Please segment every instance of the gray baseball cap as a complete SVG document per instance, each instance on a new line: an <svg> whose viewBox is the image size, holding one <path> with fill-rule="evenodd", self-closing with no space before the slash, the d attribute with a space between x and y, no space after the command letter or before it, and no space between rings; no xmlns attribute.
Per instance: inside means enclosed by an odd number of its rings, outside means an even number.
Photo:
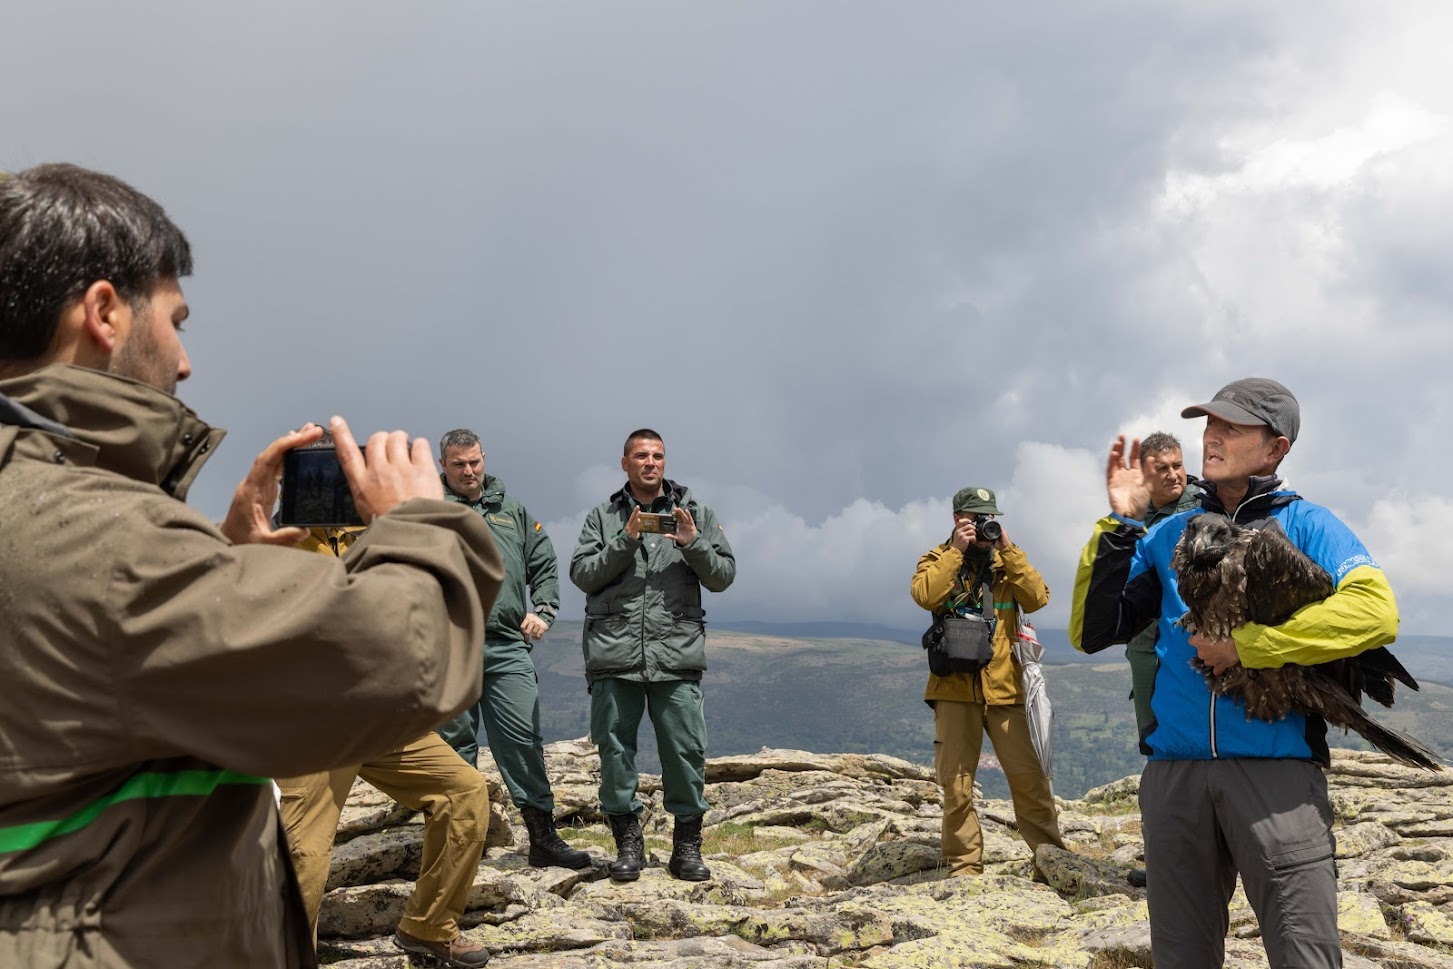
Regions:
<svg viewBox="0 0 1453 969"><path fill-rule="evenodd" d="M1180 413L1183 418L1211 415L1233 424L1266 426L1294 443L1300 428L1299 404L1293 394L1282 384L1267 378L1252 377L1236 380L1219 390L1209 402L1188 407Z"/></svg>

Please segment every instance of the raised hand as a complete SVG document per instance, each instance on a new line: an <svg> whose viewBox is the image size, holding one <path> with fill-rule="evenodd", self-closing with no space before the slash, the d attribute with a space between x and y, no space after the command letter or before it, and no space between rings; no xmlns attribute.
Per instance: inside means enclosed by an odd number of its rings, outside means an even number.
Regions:
<svg viewBox="0 0 1453 969"><path fill-rule="evenodd" d="M1107 492L1112 513L1140 521L1144 518L1150 506L1150 491L1141 468L1139 439L1132 439L1127 447L1126 435L1121 434L1112 444L1108 455L1106 472Z"/></svg>

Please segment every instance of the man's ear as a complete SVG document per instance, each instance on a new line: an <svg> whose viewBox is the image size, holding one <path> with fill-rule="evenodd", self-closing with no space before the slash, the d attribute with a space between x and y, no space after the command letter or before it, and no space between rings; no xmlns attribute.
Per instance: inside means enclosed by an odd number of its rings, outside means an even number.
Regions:
<svg viewBox="0 0 1453 969"><path fill-rule="evenodd" d="M131 324L130 306L109 281L100 280L93 283L63 310L46 362L64 363L104 370Z"/></svg>
<svg viewBox="0 0 1453 969"><path fill-rule="evenodd" d="M1288 454L1291 446L1291 442L1286 436L1277 436L1271 443L1273 459L1278 463Z"/></svg>
<svg viewBox="0 0 1453 969"><path fill-rule="evenodd" d="M90 285L80 299L81 321L84 338L97 349L105 352L107 356L114 352L129 327L131 320L130 306L107 280L98 280Z"/></svg>

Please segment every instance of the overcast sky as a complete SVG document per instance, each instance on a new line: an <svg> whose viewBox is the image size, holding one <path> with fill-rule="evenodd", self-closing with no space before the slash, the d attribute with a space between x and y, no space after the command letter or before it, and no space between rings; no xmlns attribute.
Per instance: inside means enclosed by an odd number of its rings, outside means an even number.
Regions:
<svg viewBox="0 0 1453 969"><path fill-rule="evenodd" d="M218 518L252 457L284 429L341 412L360 431L400 428L431 438L463 425L484 437L488 465L548 528L566 564L586 511L620 486L623 435L644 424L663 433L669 474L717 510L739 558L738 582L706 605L716 619L849 620L922 626L907 589L918 556L949 533L951 493L968 483L998 490L1006 529L1045 575L1054 596L1041 626L1065 625L1076 555L1105 506L1102 456L1115 433L1176 432L1199 470L1201 423L1177 415L1237 376L1273 376L1301 399L1304 431L1282 469L1306 498L1330 506L1356 530L1392 579L1406 633L1447 633L1453 556L1449 450L1453 224L1453 5L1430 3L1098 2L384 3L14 3L0 31L0 169L67 160L116 174L159 200L192 240L198 272L183 284L193 309L185 336L195 373L178 395L230 437L193 489L192 503ZM583 600L566 581L566 617L578 617Z"/></svg>

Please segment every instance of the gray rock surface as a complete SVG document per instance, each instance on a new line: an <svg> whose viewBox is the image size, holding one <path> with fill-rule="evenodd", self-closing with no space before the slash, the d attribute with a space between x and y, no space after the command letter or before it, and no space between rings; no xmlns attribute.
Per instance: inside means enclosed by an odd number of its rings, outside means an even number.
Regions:
<svg viewBox="0 0 1453 969"><path fill-rule="evenodd" d="M649 866L634 884L611 883L603 866L615 854L596 801L598 762L588 741L551 744L546 751L563 836L595 857L597 866L584 872L527 867L524 830L486 756L481 757L493 800L490 840L463 921L466 933L493 950L496 969L665 969L797 969L856 966L879 969L1151 966L1145 892L1130 887L1125 874L1143 858L1137 807L1138 777L1128 777L1059 804L1068 851L1044 846L1035 860L1014 830L1012 806L1007 801L980 800L987 856L984 876L948 880L939 851L940 797L930 769L890 757L777 750L709 760L705 853L715 877L707 883L680 882L667 875L671 820L661 809L659 778L645 777L642 786ZM1335 750L1329 778L1338 825L1339 913L1347 969L1387 966L1453 969L1453 774L1407 769L1378 754ZM409 965L389 940L419 867L420 821L359 781L345 811L320 920L320 954L325 962L350 969ZM1226 966L1266 967L1255 918L1239 888L1232 902ZM1031 882L1032 860L1044 871L1048 885Z"/></svg>

